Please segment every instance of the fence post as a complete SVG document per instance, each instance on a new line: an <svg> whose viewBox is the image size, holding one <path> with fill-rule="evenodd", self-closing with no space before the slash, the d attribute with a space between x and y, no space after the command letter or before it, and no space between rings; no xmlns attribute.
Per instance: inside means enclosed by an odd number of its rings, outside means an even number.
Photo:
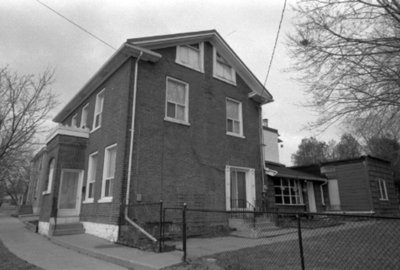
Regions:
<svg viewBox="0 0 400 270"><path fill-rule="evenodd" d="M185 203L183 204L182 215L182 238L183 244L182 242L183 252L183 262L186 262L187 253L187 249L186 244L187 238L186 229L187 231L186 220L186 214L187 204Z"/></svg>
<svg viewBox="0 0 400 270"><path fill-rule="evenodd" d="M163 236L163 228L164 224L163 217L163 202L164 201L160 200L160 204L159 221L159 252L162 252Z"/></svg>
<svg viewBox="0 0 400 270"><path fill-rule="evenodd" d="M254 207L253 210L253 227L255 230L256 226L256 207Z"/></svg>
<svg viewBox="0 0 400 270"><path fill-rule="evenodd" d="M301 226L301 221L300 214L298 214L296 215L297 221L298 237L300 253L301 263L301 269L304 270L305 270L304 258L303 247L302 239Z"/></svg>

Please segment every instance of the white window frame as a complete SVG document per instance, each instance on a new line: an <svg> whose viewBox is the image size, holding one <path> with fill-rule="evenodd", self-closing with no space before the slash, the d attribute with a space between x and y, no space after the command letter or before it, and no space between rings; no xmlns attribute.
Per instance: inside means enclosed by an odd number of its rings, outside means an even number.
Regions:
<svg viewBox="0 0 400 270"><path fill-rule="evenodd" d="M106 177L107 173L107 164L109 161L109 151L114 148L115 148L116 153L116 157L114 166L116 166L117 156L117 144L113 144L105 148L104 154L103 171L102 183L101 194L101 199L97 201L101 203L106 202L112 202L113 196L109 194L110 195L106 197L105 194L105 185L107 180L110 180L112 185L115 185L115 173L112 178L108 178ZM114 174L115 172L115 167L114 169Z"/></svg>
<svg viewBox="0 0 400 270"><path fill-rule="evenodd" d="M280 185L275 185L275 182L274 185L274 193L275 203L276 205L295 206L302 206L304 205L304 201L301 183L299 179L285 178L280 177L282 178L278 178L279 180ZM289 190L289 195L284 195L283 190L285 189L288 188ZM282 192L280 193L282 194L276 194L275 189L276 188L280 188ZM289 185L285 186L283 184L283 179L287 180ZM277 197L280 197L282 202L277 204L276 199ZM288 197L290 201L289 203L285 203L285 197ZM293 196L299 200L297 203L297 201L293 202ZM291 181L293 181L293 186L291 185ZM295 190L292 188L296 188ZM274 181L276 180L275 178Z"/></svg>
<svg viewBox="0 0 400 270"><path fill-rule="evenodd" d="M86 104L82 109L81 117L81 121L80 125L82 129L87 128L89 128L87 121L88 120L89 108L89 104Z"/></svg>
<svg viewBox="0 0 400 270"><path fill-rule="evenodd" d="M183 81L167 76L166 79L165 101L165 115L164 120L172 122L186 125L190 126L189 119L189 84ZM185 98L185 105L184 103L185 109L185 119L183 120L167 116L168 98L168 85L169 81L175 82L176 83L185 85L185 89L186 93ZM173 102L169 102L175 104L177 104ZM184 104L178 104L182 106Z"/></svg>
<svg viewBox="0 0 400 270"><path fill-rule="evenodd" d="M224 62L223 64L230 67L230 78L225 77L218 74L217 73L217 67L220 63L220 61L218 61L217 52L216 48L214 46L213 48L213 77L215 78L236 86L236 72L232 66L230 64L226 63L226 60L222 58Z"/></svg>
<svg viewBox="0 0 400 270"><path fill-rule="evenodd" d="M98 151L96 151L89 155L88 162L87 177L86 186L86 190L85 199L83 203L90 203L94 202L94 190L97 174L97 170L99 162L99 158ZM93 177L92 173L93 161L93 157L96 156L97 156L96 168L94 169L96 170L95 177ZM89 198L89 189L91 183L93 185L92 192L93 197L91 198Z"/></svg>
<svg viewBox="0 0 400 270"><path fill-rule="evenodd" d="M71 122L71 127L78 128L77 122L78 124L78 120L77 117L78 119L78 114L76 114L72 117Z"/></svg>
<svg viewBox="0 0 400 270"><path fill-rule="evenodd" d="M55 169L56 165L55 162L55 158L51 158L51 159L48 164L48 172L46 176L47 185L46 189L42 192L43 195L48 194L52 193L51 192L52 187L54 179Z"/></svg>
<svg viewBox="0 0 400 270"><path fill-rule="evenodd" d="M190 45L192 44L178 45L176 48L176 57L175 61L176 63L197 71L204 73L204 43L202 42L200 43L195 43L199 45L198 49L192 46ZM198 53L198 61L199 65L197 67L193 66L188 63L184 62L181 56L182 52L182 48L185 48L190 50L195 51Z"/></svg>
<svg viewBox="0 0 400 270"><path fill-rule="evenodd" d="M105 96L105 89L102 89L96 96L96 100L94 114L93 121L93 125L92 132L100 128L102 123L102 116L104 104ZM98 126L96 126L96 117L99 116ZM102 100L100 102L100 96L102 96Z"/></svg>
<svg viewBox="0 0 400 270"><path fill-rule="evenodd" d="M232 136L243 138L245 138L243 132L243 118L242 107L242 103L234 99L230 98L227 97L225 103L226 121L225 119L226 129L226 134ZM228 131L228 120L227 109L227 105L228 101L235 103L237 103L239 106L239 120L235 119L228 119L234 121L239 121L239 133Z"/></svg>
<svg viewBox="0 0 400 270"><path fill-rule="evenodd" d="M386 201L388 200L388 195L387 191L386 180L382 179L378 179L379 193L380 197L379 195L379 200Z"/></svg>
<svg viewBox="0 0 400 270"><path fill-rule="evenodd" d="M232 169L241 171L245 172L246 182L246 199L251 205L255 206L256 201L255 188L255 170L256 169L252 168L233 166L227 165L225 168L225 184L226 210L233 210L231 207L231 171ZM250 205L246 205L248 206L247 210L255 210L250 207Z"/></svg>

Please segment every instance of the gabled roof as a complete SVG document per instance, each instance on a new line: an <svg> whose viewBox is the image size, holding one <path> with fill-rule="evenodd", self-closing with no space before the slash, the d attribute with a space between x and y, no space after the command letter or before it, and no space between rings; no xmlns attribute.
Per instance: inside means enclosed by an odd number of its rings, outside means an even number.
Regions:
<svg viewBox="0 0 400 270"><path fill-rule="evenodd" d="M161 58L160 54L153 52L147 49L137 47L130 44L124 43L107 61L89 80L81 89L54 118L53 121L57 122L61 122L74 110L84 100L104 82L111 75L130 57L138 57L142 52L141 60L145 61L156 62Z"/></svg>
<svg viewBox="0 0 400 270"><path fill-rule="evenodd" d="M61 122L74 110L79 106L81 102L85 99L94 91L118 68L130 57L136 57L143 52L141 60L145 61L156 62L163 56L151 50L186 44L196 43L204 41L209 41L217 50L220 55L231 65L250 88L252 91L249 95L249 97L263 104L268 103L273 101L273 97L224 40L215 29L204 31L183 33L167 35L128 39L109 59L82 88L70 101L55 117L52 121Z"/></svg>
<svg viewBox="0 0 400 270"><path fill-rule="evenodd" d="M263 104L268 103L273 101L273 97L263 85L255 76L226 42L216 30L207 30L205 31L191 32L167 35L154 36L150 37L128 39L127 42L134 45L152 50L170 47L180 45L197 43L207 41L211 43L215 47L218 52L235 70L252 90L252 93L249 94L249 97L254 99Z"/></svg>

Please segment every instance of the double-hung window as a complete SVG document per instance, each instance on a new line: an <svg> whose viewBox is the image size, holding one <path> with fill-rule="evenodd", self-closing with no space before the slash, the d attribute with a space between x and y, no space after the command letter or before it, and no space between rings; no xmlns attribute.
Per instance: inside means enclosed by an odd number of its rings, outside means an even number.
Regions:
<svg viewBox="0 0 400 270"><path fill-rule="evenodd" d="M87 185L86 188L86 202L93 202L94 198L94 187L96 179L96 175L98 159L98 153L96 152L89 156L88 167Z"/></svg>
<svg viewBox="0 0 400 270"><path fill-rule="evenodd" d="M102 197L101 201L106 201L108 202L112 200L113 185L114 181L115 173L116 160L117 150L117 145L115 144L110 146L105 149L104 164L103 171L102 192Z"/></svg>
<svg viewBox="0 0 400 270"><path fill-rule="evenodd" d="M379 195L379 200L388 200L388 197L386 185L386 181L382 179L378 179L379 189L380 195L379 193L380 197Z"/></svg>
<svg viewBox="0 0 400 270"><path fill-rule="evenodd" d="M302 205L303 203L302 187L299 181L295 179L281 178L277 178L279 179L274 179L275 201L276 204L289 205Z"/></svg>
<svg viewBox="0 0 400 270"><path fill-rule="evenodd" d="M214 77L229 83L236 85L236 73L232 66L228 64L228 62L217 52L215 48L214 47L213 54L213 75Z"/></svg>
<svg viewBox="0 0 400 270"><path fill-rule="evenodd" d="M177 63L198 71L203 72L204 72L204 66L203 62L204 54L204 47L203 43L197 43L195 44L182 45L178 46L177 45L176 60Z"/></svg>
<svg viewBox="0 0 400 270"><path fill-rule="evenodd" d="M97 129L101 127L102 115L104 100L104 88L102 91L97 94L96 99L95 109L94 116L93 126L93 130Z"/></svg>
<svg viewBox="0 0 400 270"><path fill-rule="evenodd" d="M242 109L242 104L239 102L229 98L227 98L226 101L226 126L227 134L242 137L243 135L243 130Z"/></svg>
<svg viewBox="0 0 400 270"><path fill-rule="evenodd" d="M83 107L82 111L81 120L81 128L87 128L88 126L87 122L88 118L88 116L89 104L87 104Z"/></svg>
<svg viewBox="0 0 400 270"><path fill-rule="evenodd" d="M188 103L189 87L187 83L168 77L166 84L166 105L165 114L166 112L165 120L169 120L175 122L181 123L188 124Z"/></svg>

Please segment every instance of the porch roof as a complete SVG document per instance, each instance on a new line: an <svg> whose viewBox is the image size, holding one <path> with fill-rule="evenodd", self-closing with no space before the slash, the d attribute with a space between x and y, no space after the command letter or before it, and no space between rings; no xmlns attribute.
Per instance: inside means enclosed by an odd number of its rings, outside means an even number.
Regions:
<svg viewBox="0 0 400 270"><path fill-rule="evenodd" d="M289 178L296 179L314 181L327 181L327 179L320 176L300 171L295 170L287 167L281 164L277 164L267 163L266 162L265 167L268 175L275 177Z"/></svg>

